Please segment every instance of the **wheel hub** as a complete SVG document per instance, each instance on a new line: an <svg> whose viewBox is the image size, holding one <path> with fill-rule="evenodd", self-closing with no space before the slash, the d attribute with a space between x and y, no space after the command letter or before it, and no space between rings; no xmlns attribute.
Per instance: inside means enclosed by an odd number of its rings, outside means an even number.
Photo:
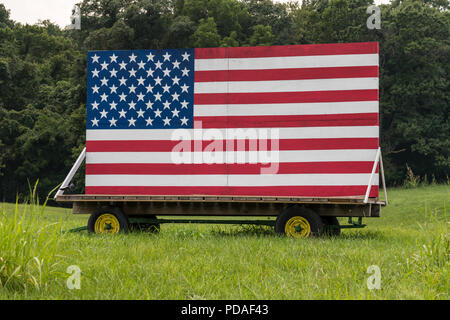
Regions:
<svg viewBox="0 0 450 320"><path fill-rule="evenodd" d="M303 238L308 237L311 233L311 227L309 222L303 217L297 216L289 219L286 223L285 228L285 234L294 238Z"/></svg>
<svg viewBox="0 0 450 320"><path fill-rule="evenodd" d="M120 224L118 220L115 215L111 214L101 214L97 219L95 223L95 233L109 233L114 234L119 232L120 230Z"/></svg>

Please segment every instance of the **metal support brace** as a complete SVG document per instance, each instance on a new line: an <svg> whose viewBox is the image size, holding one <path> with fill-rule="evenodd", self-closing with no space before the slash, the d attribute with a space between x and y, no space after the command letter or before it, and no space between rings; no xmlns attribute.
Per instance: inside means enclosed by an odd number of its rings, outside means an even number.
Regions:
<svg viewBox="0 0 450 320"><path fill-rule="evenodd" d="M372 185L372 183L378 163L380 163L380 172L382 180L386 204L388 203L387 196L386 186L385 183L384 170L382 160L381 152L381 148L378 148L374 162L368 185L365 196L364 201L364 203L368 203L368 200L370 192Z"/></svg>
<svg viewBox="0 0 450 320"><path fill-rule="evenodd" d="M68 175L66 177L54 198L56 199L59 196L63 195L63 194L65 190L69 185L75 174L81 165L85 158L86 154L86 148L84 148L77 159L70 171Z"/></svg>

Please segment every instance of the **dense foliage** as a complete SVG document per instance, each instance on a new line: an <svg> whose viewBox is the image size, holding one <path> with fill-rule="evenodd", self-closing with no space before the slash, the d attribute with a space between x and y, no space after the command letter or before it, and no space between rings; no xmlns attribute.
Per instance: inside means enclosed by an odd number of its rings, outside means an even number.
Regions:
<svg viewBox="0 0 450 320"><path fill-rule="evenodd" d="M395 184L404 180L407 164L415 174L446 181L449 173L450 128L449 124L450 86L449 67L450 17L448 0L395 0L390 4L381 6L381 30L366 28L367 8L373 0L304 0L302 5L275 3L270 0L85 0L80 3L82 15L82 30L63 30L48 21L25 26L10 20L8 10L0 3L0 200L14 200L17 195L27 190L27 181L40 180L41 190L50 190L61 182L84 145L85 133L85 104L86 54L88 50L125 49L150 49L196 47L267 45L375 41L380 43L381 140L388 183Z"/></svg>

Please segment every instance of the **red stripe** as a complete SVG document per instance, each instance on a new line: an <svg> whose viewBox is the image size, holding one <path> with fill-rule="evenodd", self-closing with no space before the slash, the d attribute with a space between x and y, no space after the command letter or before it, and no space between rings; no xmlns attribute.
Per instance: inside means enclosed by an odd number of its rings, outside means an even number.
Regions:
<svg viewBox="0 0 450 320"><path fill-rule="evenodd" d="M215 195L220 196L224 195L231 196L279 196L302 197L345 197L358 196L363 197L368 186L287 186L265 187L216 187L212 186L196 187L139 187L129 186L121 187L117 186L111 187L105 187L86 186L86 194L123 195ZM378 197L378 186L373 186L370 193L370 197Z"/></svg>
<svg viewBox="0 0 450 320"><path fill-rule="evenodd" d="M351 90L329 91L317 91L295 92L273 92L251 93L212 93L194 94L194 105L237 104L250 104L301 103L328 102L362 101L378 101L378 89L369 89L367 90Z"/></svg>
<svg viewBox="0 0 450 320"><path fill-rule="evenodd" d="M379 145L378 138L328 138L326 139L283 139L279 140L278 150L327 150L350 149L377 149ZM115 141L86 141L87 152L171 152L181 141L155 140L119 140ZM224 140L216 142L214 145L222 144L222 150L226 150L227 144L234 143L234 150L239 151L272 150L271 140ZM202 151L213 142L211 141L202 141L202 148L198 151ZM191 150L195 150L200 141L191 141Z"/></svg>
<svg viewBox="0 0 450 320"><path fill-rule="evenodd" d="M261 169L270 167L269 165L257 164L162 164L152 164L144 163L140 164L126 163L121 164L86 164L86 175L149 175L153 174L158 175L187 175L185 174L197 175L214 174L221 175L232 174L230 175L247 174L252 174L257 175L261 174ZM356 161L354 162L309 162L287 163L279 163L277 174L344 174L371 173L373 162L367 161Z"/></svg>
<svg viewBox="0 0 450 320"><path fill-rule="evenodd" d="M195 121L202 121L202 128L266 128L295 127L326 127L349 126L378 126L378 113L361 113L359 114L335 114L313 115L294 115L272 116L239 116L217 117L196 117Z"/></svg>
<svg viewBox="0 0 450 320"><path fill-rule="evenodd" d="M195 48L195 59L207 59L230 58L246 58L269 57L296 56L336 55L357 54L375 54L379 52L378 46L378 42L363 42L359 43L347 43L325 44L299 45L271 46L247 47L217 48Z"/></svg>
<svg viewBox="0 0 450 320"><path fill-rule="evenodd" d="M316 79L352 78L373 77L378 77L378 66L355 66L353 67L338 67L316 68L281 69L257 70L229 70L207 71L195 71L195 82L234 81L263 81Z"/></svg>

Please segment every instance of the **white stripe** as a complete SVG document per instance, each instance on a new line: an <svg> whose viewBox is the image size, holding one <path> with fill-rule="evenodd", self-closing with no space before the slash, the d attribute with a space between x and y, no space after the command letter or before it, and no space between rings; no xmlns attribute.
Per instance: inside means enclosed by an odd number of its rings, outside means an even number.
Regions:
<svg viewBox="0 0 450 320"><path fill-rule="evenodd" d="M365 113L378 113L379 109L379 101L359 101L357 102L341 102L319 103L298 103L276 104L247 104L225 105L194 105L194 116L250 116L259 115L263 116L272 115L298 115L331 114Z"/></svg>
<svg viewBox="0 0 450 320"><path fill-rule="evenodd" d="M271 162L275 163L294 162L326 162L349 161L374 161L376 155L377 149L351 149L349 150L300 150L278 151L250 151L202 152L182 152L184 153L172 152L88 152L86 156L86 163L90 164L113 163L170 163L174 164L179 163L264 163Z"/></svg>
<svg viewBox="0 0 450 320"><path fill-rule="evenodd" d="M249 93L272 92L294 92L317 91L351 90L357 90L378 89L378 78L348 78L344 79L323 79L301 80L259 81L212 82L199 82L195 83L194 94L212 93Z"/></svg>
<svg viewBox="0 0 450 320"><path fill-rule="evenodd" d="M118 140L169 140L180 141L184 134L188 135L191 139L195 137L200 137L212 131L208 129L177 129L157 130L135 129L137 130L117 129L107 130L86 130L87 141ZM300 139L323 138L369 138L378 137L379 133L379 126L352 126L344 127L322 127L278 128L279 136L280 139ZM228 137L232 137L232 133L242 129L246 132L250 132L256 128L248 128L238 129L214 129L214 132L220 133L224 138ZM268 133L271 138L270 132L271 128L260 129Z"/></svg>
<svg viewBox="0 0 450 320"><path fill-rule="evenodd" d="M281 174L279 175L182 175L86 175L86 186L179 186L299 186L303 185L310 186L348 186L353 185L358 186L367 184L370 174ZM374 178L374 185L378 185L378 174Z"/></svg>
<svg viewBox="0 0 450 320"><path fill-rule="evenodd" d="M308 56L273 57L256 58L206 59L199 59L195 60L195 71L229 70L245 70L268 69L304 68L327 67L367 66L378 66L379 61L378 54L355 54L351 55L330 55Z"/></svg>

